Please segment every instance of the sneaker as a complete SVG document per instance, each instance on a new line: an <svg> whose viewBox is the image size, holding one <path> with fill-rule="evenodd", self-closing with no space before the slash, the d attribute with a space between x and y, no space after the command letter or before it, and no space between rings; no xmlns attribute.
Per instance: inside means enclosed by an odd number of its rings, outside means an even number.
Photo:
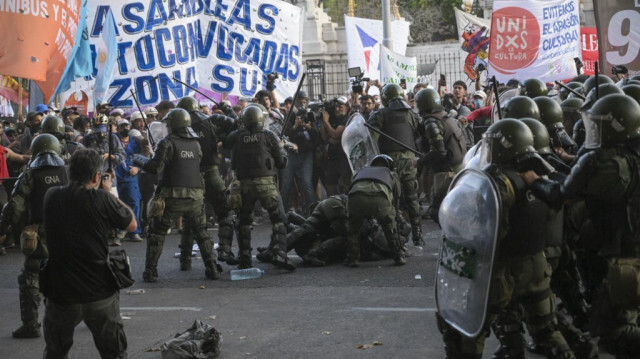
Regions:
<svg viewBox="0 0 640 359"><path fill-rule="evenodd" d="M134 234L130 236L129 239L130 242L142 242L143 240L139 234Z"/></svg>
<svg viewBox="0 0 640 359"><path fill-rule="evenodd" d="M120 240L122 240L126 237L127 233L126 231L118 231L117 236L116 238Z"/></svg>
<svg viewBox="0 0 640 359"><path fill-rule="evenodd" d="M0 246L0 256L6 255L7 253L5 248L3 247L5 246Z"/></svg>
<svg viewBox="0 0 640 359"><path fill-rule="evenodd" d="M121 246L121 242L120 239L116 238L115 238L110 242L110 246Z"/></svg>
<svg viewBox="0 0 640 359"><path fill-rule="evenodd" d="M12 334L13 338L22 339L33 338L37 338L41 336L39 327L33 327L22 325L22 326L12 332Z"/></svg>

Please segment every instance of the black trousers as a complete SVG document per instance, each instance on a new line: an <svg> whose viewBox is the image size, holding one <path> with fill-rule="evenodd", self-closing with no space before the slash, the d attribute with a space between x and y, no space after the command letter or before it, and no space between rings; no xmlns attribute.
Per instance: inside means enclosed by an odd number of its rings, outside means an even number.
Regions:
<svg viewBox="0 0 640 359"><path fill-rule="evenodd" d="M60 304L46 299L46 305L44 323L44 336L46 344L43 358L48 359L65 359L73 343L74 328L83 320L91 332L97 349L102 359L127 359L127 342L120 313L119 298L119 291L111 296L105 299L93 302L77 304Z"/></svg>

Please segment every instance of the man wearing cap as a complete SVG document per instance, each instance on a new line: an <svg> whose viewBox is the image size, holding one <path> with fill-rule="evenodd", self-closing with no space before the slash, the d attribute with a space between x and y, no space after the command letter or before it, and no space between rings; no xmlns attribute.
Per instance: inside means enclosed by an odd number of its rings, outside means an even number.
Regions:
<svg viewBox="0 0 640 359"><path fill-rule="evenodd" d="M170 101L166 100L162 101L155 106L157 113L157 119L160 121L154 121L149 124L149 131L154 140L156 144L162 139L168 135L168 131L165 120L165 116L171 109L175 108L175 104Z"/></svg>
<svg viewBox="0 0 640 359"><path fill-rule="evenodd" d="M340 96L335 101L335 113L332 117L327 111L323 111L322 125L320 128L320 134L323 141L328 144L327 151L327 158L323 168L321 178L326 190L328 196L338 195L344 192L339 189L339 184L348 184L351 176L351 172L348 160L341 146L341 139L348 120L349 112L349 104L348 99L344 96Z"/></svg>
<svg viewBox="0 0 640 359"><path fill-rule="evenodd" d="M41 127L41 123L43 119L43 112L34 112L36 111L27 113L26 125L20 141L20 145L19 149L20 153L27 153L30 147L32 139L40 132Z"/></svg>
<svg viewBox="0 0 640 359"><path fill-rule="evenodd" d="M79 117L79 113L75 107L72 107L68 108L64 108L61 113L64 123L68 125L74 125L74 121Z"/></svg>

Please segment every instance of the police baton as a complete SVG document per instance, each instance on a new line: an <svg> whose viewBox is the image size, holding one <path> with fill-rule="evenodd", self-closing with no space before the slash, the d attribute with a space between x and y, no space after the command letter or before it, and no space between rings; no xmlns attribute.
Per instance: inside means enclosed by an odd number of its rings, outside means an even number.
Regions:
<svg viewBox="0 0 640 359"><path fill-rule="evenodd" d="M397 144L401 146L407 150L410 151L418 156L424 155L420 152L410 147L404 143L383 132L380 130L370 125L365 122L364 125L368 128Z"/></svg>
<svg viewBox="0 0 640 359"><path fill-rule="evenodd" d="M583 100L585 100L586 97L573 89L558 81L555 81L555 84L566 90L567 90L578 97Z"/></svg>
<svg viewBox="0 0 640 359"><path fill-rule="evenodd" d="M155 147L155 141L154 141L150 131L148 123L146 119L146 116L142 110L139 103L137 98L134 93L133 89L130 89L131 95L133 98L138 109L141 114L146 129L149 137L149 141L152 147Z"/></svg>
<svg viewBox="0 0 640 359"><path fill-rule="evenodd" d="M173 80L183 85L201 95L213 102L216 106L219 106L219 103L196 88L174 77L172 77Z"/></svg>
<svg viewBox="0 0 640 359"><path fill-rule="evenodd" d="M491 80L495 98L495 106L497 106L497 111L499 121L501 118L502 120L502 115L501 111L499 95L498 90L496 77L494 76L493 75Z"/></svg>

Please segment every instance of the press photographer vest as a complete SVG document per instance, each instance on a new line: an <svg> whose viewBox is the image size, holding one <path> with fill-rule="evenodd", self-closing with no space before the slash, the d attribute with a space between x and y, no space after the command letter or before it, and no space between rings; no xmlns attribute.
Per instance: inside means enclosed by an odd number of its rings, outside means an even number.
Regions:
<svg viewBox="0 0 640 359"><path fill-rule="evenodd" d="M173 157L164 170L162 179L161 186L168 187L198 188L202 188L202 181L200 173L200 165L201 161L200 154L200 147L197 139L187 139L169 135L171 136L166 139L171 142L174 148L174 153Z"/></svg>
<svg viewBox="0 0 640 359"><path fill-rule="evenodd" d="M237 140L234 145L232 158L235 165L236 176L239 180L243 179L261 177L267 177L275 175L277 171L270 149L268 145L266 135L264 131L252 133L245 129L243 129L238 132Z"/></svg>

